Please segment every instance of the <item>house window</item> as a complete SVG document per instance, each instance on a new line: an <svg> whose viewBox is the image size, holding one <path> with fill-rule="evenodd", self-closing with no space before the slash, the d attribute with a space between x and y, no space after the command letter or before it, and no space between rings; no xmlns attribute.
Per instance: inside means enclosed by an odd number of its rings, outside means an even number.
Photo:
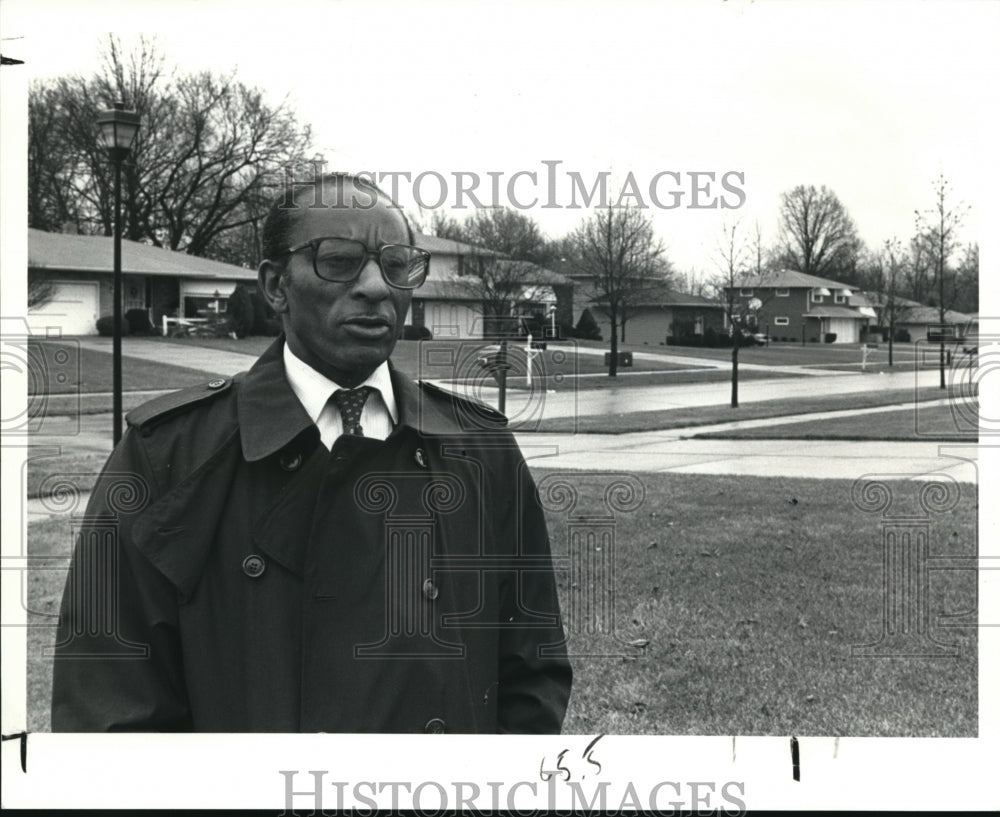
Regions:
<svg viewBox="0 0 1000 817"><path fill-rule="evenodd" d="M846 296L838 294L834 295L834 304L845 304L847 300Z"/></svg>
<svg viewBox="0 0 1000 817"><path fill-rule="evenodd" d="M751 297L753 294L753 288L741 288L739 293L741 297Z"/></svg>
<svg viewBox="0 0 1000 817"><path fill-rule="evenodd" d="M480 256L473 255L469 256L458 256L458 272L459 276L465 276L474 275L482 278L484 270L484 259Z"/></svg>
<svg viewBox="0 0 1000 817"><path fill-rule="evenodd" d="M694 331L693 329L695 335L702 335L704 332L704 318L700 316L694 318Z"/></svg>
<svg viewBox="0 0 1000 817"><path fill-rule="evenodd" d="M776 297L789 297L791 291L787 288L776 288L775 293Z"/></svg>
<svg viewBox="0 0 1000 817"><path fill-rule="evenodd" d="M789 326L789 318L786 316L778 316L773 319L773 324L776 326Z"/></svg>
<svg viewBox="0 0 1000 817"><path fill-rule="evenodd" d="M813 292L811 299L813 303L822 303L824 296L817 292Z"/></svg>

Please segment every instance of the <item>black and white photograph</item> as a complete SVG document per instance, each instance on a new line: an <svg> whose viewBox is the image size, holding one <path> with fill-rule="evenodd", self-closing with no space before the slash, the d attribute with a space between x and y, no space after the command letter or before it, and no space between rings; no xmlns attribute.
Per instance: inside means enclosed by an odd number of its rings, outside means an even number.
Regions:
<svg viewBox="0 0 1000 817"><path fill-rule="evenodd" d="M1000 754L1000 561L996 507L1000 314L997 239L1000 3L736 0L696 2L319 2L6 0L0 8L0 352L2 356L3 798L4 808L251 808L276 813L347 810L612 811L998 808L988 761Z"/></svg>

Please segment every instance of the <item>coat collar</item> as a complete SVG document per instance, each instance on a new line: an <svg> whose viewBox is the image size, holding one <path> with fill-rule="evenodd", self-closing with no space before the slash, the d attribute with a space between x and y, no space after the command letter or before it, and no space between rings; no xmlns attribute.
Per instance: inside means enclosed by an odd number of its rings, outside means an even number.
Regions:
<svg viewBox="0 0 1000 817"><path fill-rule="evenodd" d="M284 335L275 340L254 364L242 381L237 398L237 412L244 458L250 462L263 459L284 448L301 435L313 433L318 441L318 430L291 388L285 375L283 356ZM442 397L443 392L430 393L397 369L390 363L390 375L399 415L399 426L406 426L426 435L453 435L462 431L463 425L459 416L459 404L454 400Z"/></svg>
<svg viewBox="0 0 1000 817"><path fill-rule="evenodd" d="M277 338L253 365L243 380L237 398L237 414L244 458L251 462L263 459L282 449L300 435L312 429L318 440L318 430L291 388L285 375L282 350L285 339L283 335Z"/></svg>

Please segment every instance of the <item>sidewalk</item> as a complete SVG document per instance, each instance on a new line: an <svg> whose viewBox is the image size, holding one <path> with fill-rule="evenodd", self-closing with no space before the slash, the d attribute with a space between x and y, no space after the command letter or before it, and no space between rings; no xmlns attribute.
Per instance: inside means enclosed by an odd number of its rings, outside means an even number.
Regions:
<svg viewBox="0 0 1000 817"><path fill-rule="evenodd" d="M927 442L720 440L687 439L679 436L691 430L676 430L616 435L564 435L527 433L514 435L531 467L569 470L741 475L758 477L814 478L854 480L867 475L879 475L881 479L933 480L943 475L965 483L977 483L978 446L974 443L966 444Z"/></svg>

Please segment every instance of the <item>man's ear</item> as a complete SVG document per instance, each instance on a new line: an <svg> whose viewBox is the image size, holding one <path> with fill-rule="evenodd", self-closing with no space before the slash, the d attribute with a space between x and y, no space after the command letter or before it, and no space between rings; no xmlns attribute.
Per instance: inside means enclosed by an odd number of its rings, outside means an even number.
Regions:
<svg viewBox="0 0 1000 817"><path fill-rule="evenodd" d="M264 260L258 270L258 285L264 297L273 311L280 315L288 311L287 299L285 289L287 282L284 265L276 263L270 260Z"/></svg>

